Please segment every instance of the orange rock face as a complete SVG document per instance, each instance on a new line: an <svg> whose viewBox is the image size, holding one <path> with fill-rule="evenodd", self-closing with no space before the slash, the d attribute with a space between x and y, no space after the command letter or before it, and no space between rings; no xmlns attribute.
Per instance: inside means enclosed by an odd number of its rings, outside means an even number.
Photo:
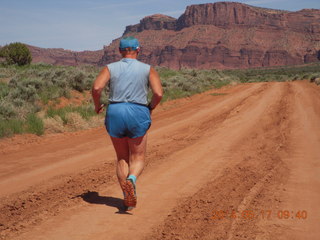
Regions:
<svg viewBox="0 0 320 240"><path fill-rule="evenodd" d="M138 38L142 46L139 59L152 65L168 67L173 69L188 68L208 69L213 68L225 69L230 68L243 68L276 66L300 64L320 61L320 9L306 9L295 12L259 8L244 4L231 2L212 3L188 6L185 12L177 19L165 15L157 14L143 18L139 24L127 26L123 36L133 35ZM73 52L62 49L47 49L30 47L35 62L45 62L53 64L68 65L90 64L97 65L103 65L121 59L118 51L119 37L102 50L94 51Z"/></svg>
<svg viewBox="0 0 320 240"><path fill-rule="evenodd" d="M91 65L97 65L99 61L103 55L103 50L93 51L86 51L76 52L59 48L41 48L28 45L28 47L30 50L33 58L33 62L41 62L56 65L63 65L74 66L86 64Z"/></svg>
<svg viewBox="0 0 320 240"><path fill-rule="evenodd" d="M198 68L202 69L217 68L243 68L300 64L320 61L320 10L314 9L307 9L293 12L259 8L239 3L225 2L220 3L195 5L188 6L184 14L176 20L171 17L162 15L155 15L143 18L139 24L128 26L124 32L124 36L133 35L138 38L142 45L142 49L139 59L153 65L169 67L174 69L187 68ZM99 63L102 65L120 59L117 50L119 39L115 39L112 44L105 48L104 56Z"/></svg>

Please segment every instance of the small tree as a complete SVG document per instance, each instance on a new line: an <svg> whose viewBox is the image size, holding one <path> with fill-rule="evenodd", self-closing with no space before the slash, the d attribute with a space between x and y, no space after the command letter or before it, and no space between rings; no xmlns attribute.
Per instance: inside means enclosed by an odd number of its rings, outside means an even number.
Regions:
<svg viewBox="0 0 320 240"><path fill-rule="evenodd" d="M6 58L5 59L7 64L16 64L20 66L30 64L32 60L31 52L30 51L25 44L23 44L18 42L16 43L12 43L1 48L0 51L0 57Z"/></svg>

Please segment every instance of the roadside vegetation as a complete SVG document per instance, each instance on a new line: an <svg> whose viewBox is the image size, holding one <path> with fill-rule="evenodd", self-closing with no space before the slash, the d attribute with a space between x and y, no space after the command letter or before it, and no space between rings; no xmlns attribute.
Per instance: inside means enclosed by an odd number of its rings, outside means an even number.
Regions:
<svg viewBox="0 0 320 240"><path fill-rule="evenodd" d="M10 136L19 133L33 133L41 136L45 132L60 132L77 129L83 126L87 126L86 120L89 120L94 113L90 102L83 100L79 105L73 106L68 105L61 107L57 107L60 103L61 99L65 99L66 102L72 98L72 93L76 92L84 96L91 88L92 83L100 70L96 67L89 66L77 67L55 66L44 64L32 64L27 66L7 65L0 66L0 137Z"/></svg>
<svg viewBox="0 0 320 240"><path fill-rule="evenodd" d="M30 64L32 60L32 56L30 51L25 44L17 42L16 43L12 43L3 47L1 47L0 52L0 57L5 59L5 64L9 65L16 64L20 66L26 65Z"/></svg>
<svg viewBox="0 0 320 240"><path fill-rule="evenodd" d="M98 116L94 113L92 100L89 93L92 83L98 74L101 68L93 66L81 66L77 67L63 66L54 66L46 64L32 64L23 66L3 64L0 67L0 137L7 137L15 134L28 133L40 135L47 133L55 133L83 129L103 125L103 115ZM317 80L320 76L320 64L311 64L311 65L265 69L229 70L196 70L184 69L177 71L164 68L157 68L161 78L165 93L163 101L185 97L208 90L212 88L219 88L226 85L249 82L274 81L291 81L305 79L317 82ZM103 97L102 102L107 103L107 90ZM77 102L72 101L75 97L79 98Z"/></svg>

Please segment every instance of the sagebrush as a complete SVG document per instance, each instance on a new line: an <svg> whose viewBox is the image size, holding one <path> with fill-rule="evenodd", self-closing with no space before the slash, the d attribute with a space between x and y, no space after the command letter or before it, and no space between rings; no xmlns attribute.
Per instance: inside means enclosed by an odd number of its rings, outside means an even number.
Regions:
<svg viewBox="0 0 320 240"><path fill-rule="evenodd" d="M79 66L75 67L67 66L55 66L41 63L23 66L11 65L0 65L0 137L8 136L28 132L40 135L46 132L60 132L80 129L103 124L102 115L100 118L96 116L91 99L83 102L77 105L69 105L62 107L56 107L62 97L67 99L71 97L71 91L82 93L90 90L93 82L100 71L101 67L91 66ZM164 94L163 101L190 96L207 90L211 88L219 88L228 84L263 81L293 81L303 79L320 79L320 64L309 64L309 65L289 67L280 67L267 69L263 68L238 70L205 70L183 69L178 71L160 67L156 67L161 79L164 90ZM108 93L107 88L102 97L102 102L107 104Z"/></svg>

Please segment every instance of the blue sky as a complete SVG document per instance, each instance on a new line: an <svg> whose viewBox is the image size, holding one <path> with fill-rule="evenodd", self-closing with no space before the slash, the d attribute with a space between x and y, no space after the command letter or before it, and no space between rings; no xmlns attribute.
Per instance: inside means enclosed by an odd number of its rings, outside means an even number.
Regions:
<svg viewBox="0 0 320 240"><path fill-rule="evenodd" d="M126 26L138 23L143 17L158 13L169 15L177 18L182 14L188 5L212 2L217 1L201 0L139 0L135 1L129 0L0 0L0 45L4 45L12 42L21 42L36 46L47 48L63 48L77 51L102 49L104 45L109 45L113 39L120 37L124 31ZM320 0L243 0L238 2L246 3L255 6L286 10L295 11L305 8L320 8Z"/></svg>

